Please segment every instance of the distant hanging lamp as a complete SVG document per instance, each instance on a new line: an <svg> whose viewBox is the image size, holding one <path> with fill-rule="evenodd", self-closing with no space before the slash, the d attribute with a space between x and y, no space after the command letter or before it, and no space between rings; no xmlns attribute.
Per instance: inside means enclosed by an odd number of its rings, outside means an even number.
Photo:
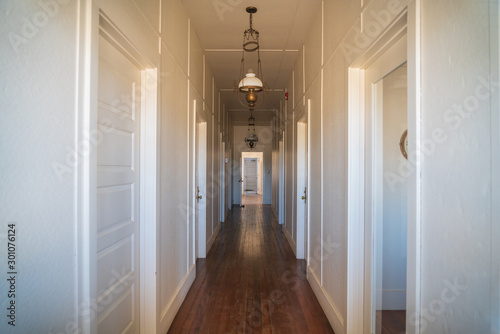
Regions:
<svg viewBox="0 0 500 334"><path fill-rule="evenodd" d="M244 140L246 144L251 150L256 147L258 141L258 137L255 132L255 119L251 113L249 120L248 128L247 133L249 134L245 138ZM250 130L251 126L253 129L252 133Z"/></svg>
<svg viewBox="0 0 500 334"><path fill-rule="evenodd" d="M249 21L250 23L250 27L244 31L242 57L240 67L240 78L242 78L237 86L235 80L235 92L239 92L238 99L241 105L252 111L257 107L261 105L264 100L264 95L261 93L262 97L259 103L257 104L259 92L265 93L267 91L267 87L263 83L263 79L260 55L259 32L253 28L253 14L257 12L257 7L247 7L246 10L250 15ZM244 77L245 69L245 52L254 52L257 51L257 70L256 74L252 68L248 68L247 72ZM241 95L245 96L246 105L241 99Z"/></svg>

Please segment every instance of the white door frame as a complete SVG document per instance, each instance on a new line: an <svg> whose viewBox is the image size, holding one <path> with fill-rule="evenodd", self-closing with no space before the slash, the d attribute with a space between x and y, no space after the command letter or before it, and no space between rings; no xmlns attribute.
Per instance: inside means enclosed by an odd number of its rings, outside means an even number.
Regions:
<svg viewBox="0 0 500 334"><path fill-rule="evenodd" d="M220 165L219 172L219 191L220 195L219 204L219 218L220 222L225 222L225 142L222 141L222 133L220 133L219 136L220 147L219 154Z"/></svg>
<svg viewBox="0 0 500 334"><path fill-rule="evenodd" d="M497 274L492 275L492 295L496 294L497 298L492 298L491 304L492 312L495 316L496 320L491 323L491 332L500 331L500 299L498 299L500 282L500 225L492 223L493 228L492 233L492 257L491 261L492 265L492 272ZM490 36L491 53L490 57L491 61L491 82L499 82L500 78L500 60L499 43L500 31L499 27L500 15L500 6L496 3L490 2L490 13L498 12L494 15L491 15L492 21L490 24L491 29ZM491 124L492 142L492 170L496 171L500 170L500 135L498 131L500 127L500 116L498 112L492 112L500 109L500 98L498 94L491 94L491 100L492 120ZM500 173L493 173L492 186L493 191L492 222L500 222L500 208L498 204L500 203Z"/></svg>
<svg viewBox="0 0 500 334"><path fill-rule="evenodd" d="M140 214L142 223L140 228L141 250L140 266L141 278L140 282L141 298L140 302L141 310L141 333L155 333L159 325L159 320L157 316L157 299L158 284L156 272L159 267L159 250L157 247L157 233L159 221L158 216L158 209L159 195L157 189L158 144L157 123L158 125L157 100L157 69L148 69L143 72L143 82L152 82L155 84L148 87L145 91L145 98L142 102L144 111L141 117L141 176L140 180L141 184L140 196L141 200L140 209Z"/></svg>
<svg viewBox="0 0 500 334"><path fill-rule="evenodd" d="M413 175L408 178L408 221L407 244L407 280L406 333L420 333L419 315L421 310L420 289L421 202L420 197L421 153L417 149L421 144L420 75L420 0L412 0L390 28L386 30L385 38L378 39L383 45L377 43L360 56L357 62L349 68L348 103L348 201L347 209L348 217L348 238L347 333L369 333L368 329L363 329L363 307L359 307L372 296L365 296L364 288L365 240L364 218L366 205L364 195L367 184L365 184L365 169L371 166L366 166L365 155L366 150L365 137L365 77L364 68L370 64L366 64L384 51L391 39L401 32L401 20L405 20L403 26L406 30L407 40L408 86L408 124L409 156L410 162L414 164L416 170Z"/></svg>
<svg viewBox="0 0 500 334"><path fill-rule="evenodd" d="M89 135L99 133L97 126L98 72L99 55L98 48L100 28L113 38L136 60L142 70L141 79L141 88L144 98L141 102L141 112L140 201L140 266L139 270L140 280L140 333L155 333L158 326L156 307L157 283L155 274L158 260L156 245L157 233L157 158L157 70L152 62L140 53L120 30L111 21L92 0L81 1L79 60L78 69L78 129L77 138L78 142L89 142ZM88 155L81 156L76 168L77 188L77 252L78 300L79 311L78 316L78 327L83 334L97 333L97 310L93 309L97 299L96 280L97 275L96 260L96 238L97 234L96 207L97 188L96 190L97 160L95 147Z"/></svg>

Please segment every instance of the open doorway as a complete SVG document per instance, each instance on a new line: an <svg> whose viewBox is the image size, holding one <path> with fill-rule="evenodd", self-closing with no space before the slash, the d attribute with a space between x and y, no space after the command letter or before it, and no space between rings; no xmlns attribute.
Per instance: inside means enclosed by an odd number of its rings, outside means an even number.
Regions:
<svg viewBox="0 0 500 334"><path fill-rule="evenodd" d="M420 308L420 225L421 209L419 197L421 168L421 155L416 148L420 144L419 75L417 58L418 52L416 18L419 14L413 3L387 30L383 37L355 60L349 70L348 193L348 331L368 333L391 333L384 325L380 316L386 311L401 311L395 322L400 322L395 333L420 333L420 324L411 318ZM409 161L402 154L407 153ZM361 313L358 305L363 305Z"/></svg>
<svg viewBox="0 0 500 334"><path fill-rule="evenodd" d="M366 135L365 140L365 187L364 191L365 213L364 225L365 237L364 243L365 247L365 277L364 288L365 292L364 325L367 332L379 334L388 334L405 332L407 250L406 235L408 217L406 204L408 196L407 180L400 173L407 166L405 153L406 145L400 146L401 139L406 144L405 132L408 126L407 107L407 46L406 35L394 41L391 47L365 68L364 90Z"/></svg>
<svg viewBox="0 0 500 334"><path fill-rule="evenodd" d="M263 152L242 152L241 160L242 172L241 170L242 182L241 196L242 199L241 206L252 204L262 204L263 178Z"/></svg>
<svg viewBox="0 0 500 334"><path fill-rule="evenodd" d="M376 312L376 334L386 334L405 332L406 305L407 227L407 206L408 192L407 179L399 175L401 170L408 171L408 166L406 149L407 137L407 67L405 63L377 82L373 87L377 95L377 126L375 130L375 136L378 142L376 149L382 151L375 158L375 164L381 167L376 177L383 182L377 182L379 189L375 190L381 195L378 202L379 214L374 222L376 229L374 234L375 266L374 270L376 286L375 300Z"/></svg>
<svg viewBox="0 0 500 334"><path fill-rule="evenodd" d="M406 272L407 268L406 253L407 207L408 191L406 178L401 175L401 171L407 169L406 154L406 138L404 134L407 128L407 57L406 36L403 36L365 69L365 100L366 130L365 147L366 151L365 172L365 203L367 203L365 214L365 296L370 300L365 305L365 325L370 333L384 334L405 332L406 306Z"/></svg>

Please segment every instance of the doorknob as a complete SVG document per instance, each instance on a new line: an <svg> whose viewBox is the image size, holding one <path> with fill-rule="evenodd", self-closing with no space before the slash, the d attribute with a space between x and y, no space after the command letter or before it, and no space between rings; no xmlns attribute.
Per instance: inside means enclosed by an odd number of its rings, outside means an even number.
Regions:
<svg viewBox="0 0 500 334"><path fill-rule="evenodd" d="M199 191L199 187L197 187L197 193L196 198L198 202L201 198L202 200L202 195L199 194L200 190Z"/></svg>
<svg viewBox="0 0 500 334"><path fill-rule="evenodd" d="M306 196L301 196L301 199L304 200L306 199Z"/></svg>
<svg viewBox="0 0 500 334"><path fill-rule="evenodd" d="M304 191L304 195L302 196L301 197L302 200L306 200L307 199L306 192L306 188Z"/></svg>

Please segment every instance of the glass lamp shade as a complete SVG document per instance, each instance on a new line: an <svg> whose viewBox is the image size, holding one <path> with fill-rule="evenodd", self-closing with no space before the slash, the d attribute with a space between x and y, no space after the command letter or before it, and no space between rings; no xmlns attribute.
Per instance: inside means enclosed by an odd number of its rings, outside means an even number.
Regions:
<svg viewBox="0 0 500 334"><path fill-rule="evenodd" d="M254 133L245 138L245 142L250 149L252 149L257 145L258 139L257 135Z"/></svg>
<svg viewBox="0 0 500 334"><path fill-rule="evenodd" d="M240 92L249 92L253 88L254 92L258 92L262 91L263 85L262 81L258 78L256 76L252 69L249 69L248 72L245 77L239 83L238 87Z"/></svg>

